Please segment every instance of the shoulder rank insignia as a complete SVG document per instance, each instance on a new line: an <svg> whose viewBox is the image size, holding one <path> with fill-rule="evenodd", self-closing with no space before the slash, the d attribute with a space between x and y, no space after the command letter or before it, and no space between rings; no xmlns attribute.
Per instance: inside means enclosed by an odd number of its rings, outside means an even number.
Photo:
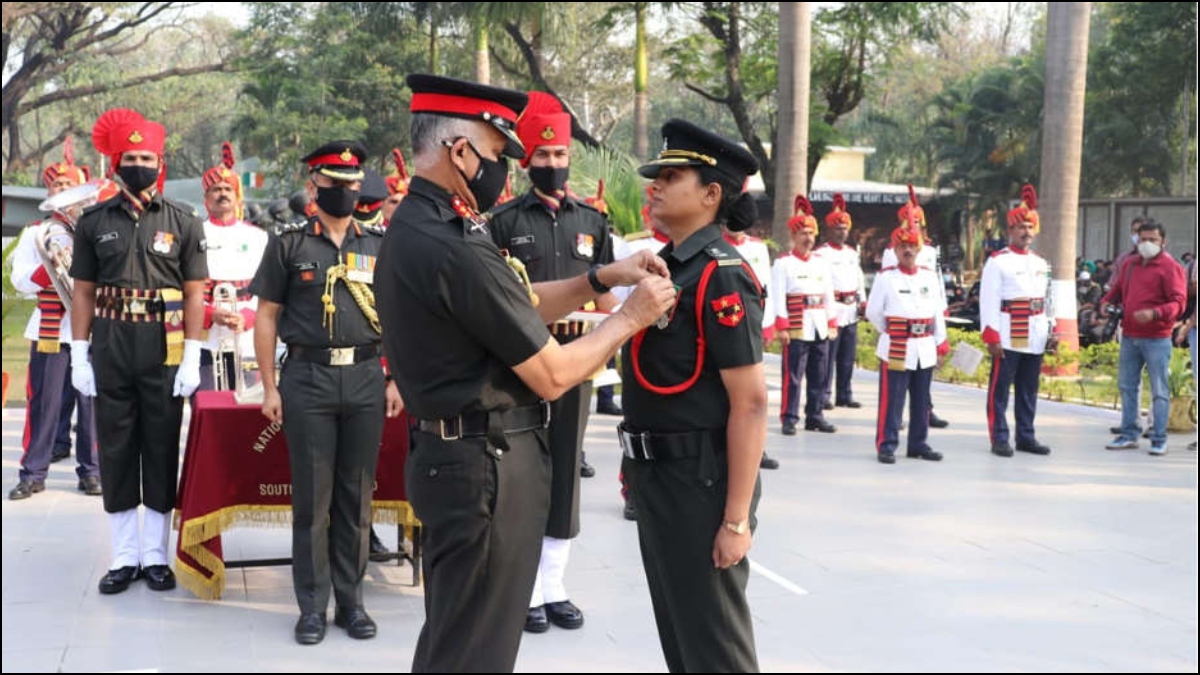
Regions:
<svg viewBox="0 0 1200 675"><path fill-rule="evenodd" d="M712 246L705 250L710 256L717 259L722 259L730 257L717 246Z"/></svg>
<svg viewBox="0 0 1200 675"><path fill-rule="evenodd" d="M711 301L710 305L720 325L731 327L737 327L745 316L745 309L739 293L735 291Z"/></svg>
<svg viewBox="0 0 1200 675"><path fill-rule="evenodd" d="M651 237L654 235L650 230L642 230L624 235L624 240L628 242L634 241Z"/></svg>

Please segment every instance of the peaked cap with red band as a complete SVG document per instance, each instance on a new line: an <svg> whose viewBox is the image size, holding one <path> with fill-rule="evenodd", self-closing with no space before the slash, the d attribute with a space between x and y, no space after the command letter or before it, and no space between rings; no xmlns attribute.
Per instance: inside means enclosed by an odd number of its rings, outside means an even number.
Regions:
<svg viewBox="0 0 1200 675"><path fill-rule="evenodd" d="M410 179L402 153L398 148L392 148L392 154L395 166L395 172L385 178L385 183L389 195L394 195L398 194L407 195Z"/></svg>
<svg viewBox="0 0 1200 675"><path fill-rule="evenodd" d="M517 122L516 128L517 134L525 149L525 156L521 161L521 167L527 167L536 148L543 146L569 146L571 142L571 119L569 114L564 111L559 100L549 93L531 90L528 94L528 102Z"/></svg>
<svg viewBox="0 0 1200 675"><path fill-rule="evenodd" d="M363 165L366 160L367 154L365 146L358 141L343 140L326 143L300 159L308 165L310 171L322 174L330 178L341 181L358 181L363 179L364 175Z"/></svg>
<svg viewBox="0 0 1200 675"><path fill-rule="evenodd" d="M42 176L44 184L48 189L55 182L61 178L66 177L72 180L75 185L81 185L89 180L90 172L88 167L76 165L74 160L73 140L69 135L64 142L63 155L63 161L51 164L44 169Z"/></svg>
<svg viewBox="0 0 1200 675"><path fill-rule="evenodd" d="M848 231L851 228L852 222L850 215L847 211L844 196L840 193L833 194L833 206L831 212L825 216L825 224L829 227L844 225Z"/></svg>
<svg viewBox="0 0 1200 675"><path fill-rule="evenodd" d="M92 136L93 145L99 153L110 158L109 175L113 173L119 165L123 153L133 151L150 151L160 158L160 170L157 189L162 190L166 172L164 153L166 130L162 125L145 119L136 111L125 108L110 109L102 114L93 127Z"/></svg>
<svg viewBox="0 0 1200 675"><path fill-rule="evenodd" d="M354 218L363 224L372 225L380 225L382 221L382 215L381 211L384 201L390 194L384 179L379 173L370 167L366 167L354 212Z"/></svg>
<svg viewBox="0 0 1200 675"><path fill-rule="evenodd" d="M523 160L526 152L514 130L518 119L527 102L527 95L523 92L495 87L457 79L424 74L410 74L405 81L413 93L410 108L411 113L425 113L487 122L508 139L503 154L514 159Z"/></svg>
<svg viewBox="0 0 1200 675"><path fill-rule="evenodd" d="M818 231L818 223L813 213L812 205L806 197L802 195L797 195L794 202L794 215L787 223L790 232L810 231L815 235Z"/></svg>
<svg viewBox="0 0 1200 675"><path fill-rule="evenodd" d="M1037 210L1037 196L1035 188L1030 184L1025 184L1022 189L1021 203L1007 213L1007 220L1009 227L1025 223L1031 224L1035 233L1040 230L1040 218Z"/></svg>

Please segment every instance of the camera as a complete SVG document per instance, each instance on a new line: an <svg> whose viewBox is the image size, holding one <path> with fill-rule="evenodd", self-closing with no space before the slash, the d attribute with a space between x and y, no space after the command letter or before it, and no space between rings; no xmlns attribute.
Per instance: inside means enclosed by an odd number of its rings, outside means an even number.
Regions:
<svg viewBox="0 0 1200 675"><path fill-rule="evenodd" d="M1117 305L1108 305L1108 316L1107 321L1103 327L1100 337L1102 342L1107 342L1113 339L1120 324L1123 313L1123 309Z"/></svg>

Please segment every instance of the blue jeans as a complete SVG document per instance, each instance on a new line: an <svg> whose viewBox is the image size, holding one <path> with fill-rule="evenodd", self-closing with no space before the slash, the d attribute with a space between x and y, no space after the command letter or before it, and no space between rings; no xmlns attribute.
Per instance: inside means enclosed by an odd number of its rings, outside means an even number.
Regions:
<svg viewBox="0 0 1200 675"><path fill-rule="evenodd" d="M1168 367L1172 346L1170 338L1134 338L1126 336L1121 340L1118 373L1118 384L1122 399L1122 438L1136 440L1139 436L1138 420L1140 407L1140 387L1143 368L1148 372L1152 397L1153 427L1149 436L1153 446L1163 446L1166 441L1166 428L1169 414Z"/></svg>

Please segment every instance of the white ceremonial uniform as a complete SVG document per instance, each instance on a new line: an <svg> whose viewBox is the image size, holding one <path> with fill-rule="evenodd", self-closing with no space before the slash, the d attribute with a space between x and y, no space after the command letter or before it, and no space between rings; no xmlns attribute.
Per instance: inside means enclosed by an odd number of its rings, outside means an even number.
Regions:
<svg viewBox="0 0 1200 675"><path fill-rule="evenodd" d="M237 306L240 311L257 311L257 296L245 296L244 289L255 276L267 244L268 236L265 230L241 220L225 225L215 222L211 218L203 222L207 244L209 277L213 285L229 281L240 291ZM226 326L213 324L208 330L203 346L208 351L232 352L233 330ZM248 356L254 354L253 335L253 323L248 323L241 334L240 345L243 354Z"/></svg>
<svg viewBox="0 0 1200 675"><path fill-rule="evenodd" d="M47 220L28 224L22 231L17 244L11 255L12 269L11 279L15 289L25 297L34 298L43 288L31 277L44 265L37 244L49 222ZM37 342L39 338L39 328L41 321L41 310L36 306L26 326L24 337L33 342ZM70 313L65 310L59 327L60 343L68 345L72 342L72 334Z"/></svg>
<svg viewBox="0 0 1200 675"><path fill-rule="evenodd" d="M888 333L888 318L915 320L932 320L933 330L922 335L913 335L908 338L905 365L906 371L936 367L938 345L946 340L947 333L944 312L946 305L943 295L938 292L943 280L931 269L918 266L913 273L907 273L899 268L886 269L876 276L868 301L866 317L875 327L880 334L876 355L886 364L891 343Z"/></svg>
<svg viewBox="0 0 1200 675"><path fill-rule="evenodd" d="M866 301L865 282L858 251L851 245L836 246L830 243L826 243L814 249L814 254L828 262L831 270L835 303L833 311L836 317L839 327L848 326L858 321L858 306ZM849 297L851 293L855 294L854 298Z"/></svg>
<svg viewBox="0 0 1200 675"><path fill-rule="evenodd" d="M626 236L630 238L613 237L613 247L614 261L621 260L637 253L642 250L648 250L655 254L660 250L670 241L667 236L657 231L653 231L649 236L637 232ZM633 290L633 286L621 286L612 288L611 292L622 304Z"/></svg>
<svg viewBox="0 0 1200 675"><path fill-rule="evenodd" d="M769 249L764 241L756 237L748 236L743 237L740 243L735 242L733 238L727 235L726 239L749 264L768 298L768 302L763 314L763 324L764 330L774 323L775 317L771 311L770 294L767 290L772 272L771 262Z"/></svg>
<svg viewBox="0 0 1200 675"><path fill-rule="evenodd" d="M1029 354L1043 354L1055 321L1045 306L1051 267L1046 260L1032 251L1021 252L1008 247L997 252L988 259L982 273L980 291L980 323L987 342L998 342L1004 349ZM1028 313L1027 345L1013 345L1013 317Z"/></svg>
<svg viewBox="0 0 1200 675"><path fill-rule="evenodd" d="M776 330L788 330L802 321L801 332L793 337L805 341L821 340L829 337L830 324L837 325L834 311L834 296L831 266L828 261L812 254L803 259L793 252L779 257L773 264L768 302L771 306Z"/></svg>

